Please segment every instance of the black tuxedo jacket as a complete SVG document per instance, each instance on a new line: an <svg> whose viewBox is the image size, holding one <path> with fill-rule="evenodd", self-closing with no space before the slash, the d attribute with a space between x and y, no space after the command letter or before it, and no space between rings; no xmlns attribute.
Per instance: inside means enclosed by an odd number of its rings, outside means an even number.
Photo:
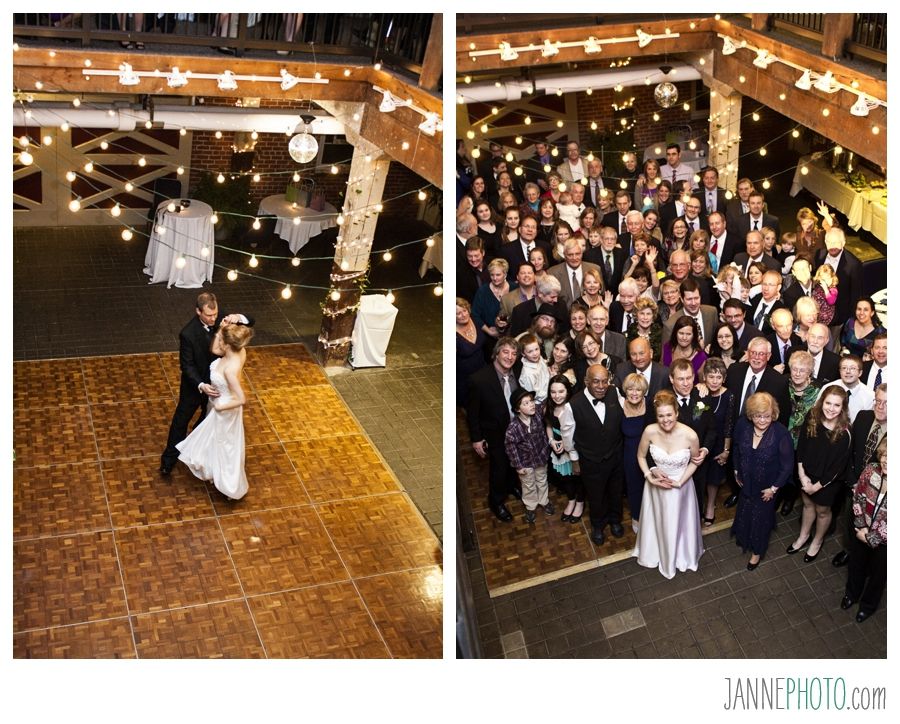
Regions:
<svg viewBox="0 0 900 724"><path fill-rule="evenodd" d="M771 367L782 363L781 356L781 342L774 330L770 330L765 336L772 346L772 354L768 364ZM786 364L793 352L799 350L806 350L806 345L797 334L791 334L789 340L790 346L787 351L784 374L789 374L789 370Z"/></svg>
<svg viewBox="0 0 900 724"><path fill-rule="evenodd" d="M698 191L693 193L693 198L700 200L701 204L701 216L705 218L712 212L707 207L707 192L704 186ZM725 190L718 188L716 191L716 211L725 215L727 206L727 200L725 196Z"/></svg>
<svg viewBox="0 0 900 724"><path fill-rule="evenodd" d="M602 217L601 226L614 228L618 235L622 233L619 221L619 215L618 210L614 210L607 213Z"/></svg>
<svg viewBox="0 0 900 724"><path fill-rule="evenodd" d="M514 282L520 265L528 260L525 257L522 247L521 241L518 239L512 242L503 243L500 247L498 257L504 259L508 262L509 266L507 277L508 281ZM535 246L544 249L548 262L551 262L553 258L550 245L538 239L534 239Z"/></svg>
<svg viewBox="0 0 900 724"><path fill-rule="evenodd" d="M739 197L735 196L733 199L727 202L725 209L727 228L732 229L737 236L738 220L745 212L743 210L743 206ZM743 243L743 236L740 236L740 242Z"/></svg>
<svg viewBox="0 0 900 724"><path fill-rule="evenodd" d="M488 445L502 444L510 420L510 416L500 381L493 363L489 363L474 373L469 378L469 391L467 403L467 420L471 442L488 441Z"/></svg>
<svg viewBox="0 0 900 724"><path fill-rule="evenodd" d="M614 390L608 390L602 401L606 409L605 422L601 423L584 391L580 392L572 397L570 402L575 422L574 445L580 459L596 464L600 464L608 460L622 457L623 439L621 429L623 413Z"/></svg>
<svg viewBox="0 0 900 724"><path fill-rule="evenodd" d="M609 322L606 328L624 335L628 331L623 329L625 311L618 300L614 300L611 304L609 310ZM616 290L612 290L615 296ZM636 316L636 312L632 312Z"/></svg>
<svg viewBox="0 0 900 724"><path fill-rule="evenodd" d="M837 268L838 286L838 296L835 306L834 317L830 326L842 324L854 314L856 304L863 295L863 271L861 261L845 248ZM816 254L814 264L815 271L825 262L827 251L820 249Z"/></svg>
<svg viewBox="0 0 900 724"><path fill-rule="evenodd" d="M867 438L875 421L874 410L859 410L851 428L852 450L850 465L850 479L846 482L853 487L858 480L866 464L875 460L874 452L870 459L865 459L865 449Z"/></svg>
<svg viewBox="0 0 900 724"><path fill-rule="evenodd" d="M626 250L616 247L612 250L612 275L607 275L604 262L605 255L601 246L593 247L589 245L586 249L583 256L583 260L597 265L601 270L603 281L604 290L608 290L612 292L614 297L617 292L618 286L621 281L628 258Z"/></svg>
<svg viewBox="0 0 900 724"><path fill-rule="evenodd" d="M775 333L769 321L771 315L773 311L786 307L780 299L776 298L764 316L758 328L764 335L768 335L770 332ZM750 300L750 311L746 317L755 323L757 312L762 301L762 294L758 294Z"/></svg>
<svg viewBox="0 0 900 724"><path fill-rule="evenodd" d="M735 232L741 240L745 240L747 235L751 229L751 221L749 212L739 216L736 220L736 224L733 229L729 221L728 228ZM778 217L763 212L762 219L762 227L769 227L774 229L776 233L776 239L780 240L781 236L780 225Z"/></svg>
<svg viewBox="0 0 900 724"><path fill-rule="evenodd" d="M190 390L196 391L200 384L210 382L209 366L216 356L211 351L212 340L222 321L229 314L220 308L215 324L208 333L196 314L181 330L179 336L179 357L181 372L181 381L183 386L188 386ZM247 314L248 326L253 326L255 320Z"/></svg>
<svg viewBox="0 0 900 724"><path fill-rule="evenodd" d="M457 296L465 299L471 303L474 299L475 295L482 284L490 283L490 279L487 265L483 263L483 267L480 272L474 269L466 262L459 266L457 272Z"/></svg>
<svg viewBox="0 0 900 724"><path fill-rule="evenodd" d="M714 414L709 407L695 418L694 413L695 407L702 399L696 388L691 391L688 409L684 410L678 405L678 421L692 428L699 438L699 447L712 451L717 440L717 428Z"/></svg>
<svg viewBox="0 0 900 724"><path fill-rule="evenodd" d="M778 421L787 427L791 412L788 378L767 366L762 373L756 388L756 392L766 392L772 395L778 404L779 410ZM726 378L726 387L734 393L738 409L740 409L742 392L746 373L749 368L749 362L734 363L728 370Z"/></svg>
<svg viewBox="0 0 900 724"><path fill-rule="evenodd" d="M794 281L787 289L783 289L781 295L786 307L793 313L796 304L800 297L805 295L799 282Z"/></svg>

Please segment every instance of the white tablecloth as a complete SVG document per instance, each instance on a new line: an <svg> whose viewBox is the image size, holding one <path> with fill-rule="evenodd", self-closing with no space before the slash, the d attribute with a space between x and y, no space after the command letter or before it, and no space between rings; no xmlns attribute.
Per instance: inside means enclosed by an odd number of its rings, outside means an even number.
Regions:
<svg viewBox="0 0 900 724"><path fill-rule="evenodd" d="M212 281L214 262L214 226L210 220L213 210L209 205L201 201L193 200L190 206L179 212L168 212L168 200L159 204L145 259L144 273L150 275L150 283L167 282L167 287L198 288L203 286L204 281ZM180 270L175 263L182 254L187 262ZM205 258L201 252L205 246L210 253ZM161 226L165 232L160 235L157 229Z"/></svg>
<svg viewBox="0 0 900 724"><path fill-rule="evenodd" d="M337 209L330 204L326 204L323 210L319 211L309 208L296 206L287 201L284 193L266 197L261 201L258 211L259 215L271 215L278 216L274 232L287 241L291 252L295 254L313 237L328 229L336 226ZM300 219L299 223L295 223L294 219Z"/></svg>
<svg viewBox="0 0 900 724"><path fill-rule="evenodd" d="M878 189L864 188L859 192L842 179L842 175L835 175L826 164L824 157L813 161L810 156L805 156L800 159L797 167L790 192L791 196L796 196L803 187L847 216L849 224L854 230L862 228L870 232L883 242L887 242L887 208L883 201L887 189ZM801 168L805 165L808 169L808 174L801 174Z"/></svg>
<svg viewBox="0 0 900 724"><path fill-rule="evenodd" d="M435 268L443 274L442 261L443 261L442 238L442 233L437 233L433 235L434 245L430 247L426 246L422 261L420 265L419 272L420 277L424 277L429 268Z"/></svg>
<svg viewBox="0 0 900 724"><path fill-rule="evenodd" d="M351 364L354 369L366 367L384 367L386 363L386 351L390 341L398 309L387 301L387 296L380 293L360 296L360 305L351 338L352 344L352 360Z"/></svg>

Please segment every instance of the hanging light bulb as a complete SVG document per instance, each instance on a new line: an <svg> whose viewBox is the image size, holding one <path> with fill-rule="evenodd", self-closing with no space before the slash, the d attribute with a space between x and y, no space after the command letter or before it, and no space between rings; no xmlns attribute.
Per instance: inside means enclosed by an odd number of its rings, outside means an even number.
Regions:
<svg viewBox="0 0 900 724"><path fill-rule="evenodd" d="M252 224L252 228L255 230L259 230L261 227L261 223L259 219L255 218Z"/></svg>
<svg viewBox="0 0 900 724"><path fill-rule="evenodd" d="M426 239L426 246L430 248L434 246L435 242L434 237L430 237Z"/></svg>
<svg viewBox="0 0 900 724"><path fill-rule="evenodd" d="M105 141L101 141L100 146L101 150L108 150L109 146L108 142L104 140Z"/></svg>
<svg viewBox="0 0 900 724"><path fill-rule="evenodd" d="M201 248L201 257L206 258L209 256L210 252L209 247L205 245Z"/></svg>
<svg viewBox="0 0 900 724"><path fill-rule="evenodd" d="M77 98L73 98L72 105L76 108L80 107L81 103L80 99L76 97Z"/></svg>
<svg viewBox="0 0 900 724"><path fill-rule="evenodd" d="M94 171L94 166L93 162L89 161L84 165L84 170L86 173L90 173Z"/></svg>
<svg viewBox="0 0 900 724"><path fill-rule="evenodd" d="M339 170L337 166L336 165L332 165L330 169L330 172L334 175L336 175L337 174Z"/></svg>
<svg viewBox="0 0 900 724"><path fill-rule="evenodd" d="M121 238L125 241L129 241L133 238L133 234L130 229L126 228L121 233Z"/></svg>
<svg viewBox="0 0 900 724"><path fill-rule="evenodd" d="M186 260L184 256L183 255L179 255L175 263L176 268L181 269L183 269L186 265Z"/></svg>
<svg viewBox="0 0 900 724"><path fill-rule="evenodd" d="M444 292L443 287L439 284L437 285L436 285L433 291L434 295L438 297L442 296Z"/></svg>
<svg viewBox="0 0 900 724"><path fill-rule="evenodd" d="M186 136L187 132L187 131L185 128L181 128L179 131L180 136Z"/></svg>
<svg viewBox="0 0 900 724"><path fill-rule="evenodd" d="M424 190L420 190L417 196L419 201L423 201L427 198L427 194Z"/></svg>
<svg viewBox="0 0 900 724"><path fill-rule="evenodd" d="M67 181L72 182L74 182L77 177L76 173L75 172L71 170L67 172L65 176Z"/></svg>
<svg viewBox="0 0 900 724"><path fill-rule="evenodd" d="M380 213L383 209L383 204L379 203L377 203L374 208L376 212Z"/></svg>
<svg viewBox="0 0 900 724"><path fill-rule="evenodd" d="M295 267L299 266L301 261L300 258L295 256L291 260L291 265Z"/></svg>
<svg viewBox="0 0 900 724"><path fill-rule="evenodd" d="M79 198L74 198L69 202L68 207L70 211L75 212L80 211L81 205Z"/></svg>
<svg viewBox="0 0 900 724"><path fill-rule="evenodd" d="M389 304L393 304L395 300L395 296L391 290L388 290L387 294L386 295L386 300Z"/></svg>
<svg viewBox="0 0 900 724"><path fill-rule="evenodd" d="M225 182L225 178L224 174L220 173L217 176L217 182L221 184Z"/></svg>
<svg viewBox="0 0 900 724"><path fill-rule="evenodd" d="M141 157L138 161L138 165L141 167L145 167L147 163L146 159L145 157Z"/></svg>
<svg viewBox="0 0 900 724"><path fill-rule="evenodd" d="M111 216L115 217L119 217L121 214L121 209L120 205L117 203L110 209Z"/></svg>
<svg viewBox="0 0 900 724"><path fill-rule="evenodd" d="M218 223L218 217L216 213L213 213L210 217L210 221L212 225L214 225Z"/></svg>
<svg viewBox="0 0 900 724"><path fill-rule="evenodd" d="M293 225L298 226L299 226L301 222L301 218L299 217L294 217L292 220Z"/></svg>
<svg viewBox="0 0 900 724"><path fill-rule="evenodd" d="M26 150L23 150L19 155L19 161L22 165L27 166L31 165L34 161L34 158L32 154Z"/></svg>
<svg viewBox="0 0 900 724"><path fill-rule="evenodd" d="M60 128L63 132L67 132L70 128L70 126L67 122L63 122L60 127Z"/></svg>
<svg viewBox="0 0 900 724"><path fill-rule="evenodd" d="M476 146L472 149L471 154L473 158L477 159L481 156L481 152L480 148Z"/></svg>
<svg viewBox="0 0 900 724"><path fill-rule="evenodd" d="M763 189L767 190L769 189L771 185L768 179L765 179L762 184Z"/></svg>
<svg viewBox="0 0 900 724"><path fill-rule="evenodd" d="M345 220L343 215L342 214L338 214L336 218L336 222L338 226L339 226L343 225L344 221Z"/></svg>
<svg viewBox="0 0 900 724"><path fill-rule="evenodd" d="M130 182L126 182L124 186L125 191L129 193L133 191L134 189L134 185Z"/></svg>
<svg viewBox="0 0 900 724"><path fill-rule="evenodd" d="M391 261L392 257L392 255L390 251L386 251L383 255L382 259L386 262L387 262Z"/></svg>
<svg viewBox="0 0 900 724"><path fill-rule="evenodd" d="M261 176L259 173L255 173L252 177L252 181L255 183L259 183L261 180Z"/></svg>
<svg viewBox="0 0 900 724"><path fill-rule="evenodd" d="M281 292L281 297L285 300L291 299L292 294L291 290L290 285L286 285Z"/></svg>
<svg viewBox="0 0 900 724"><path fill-rule="evenodd" d="M235 281L238 277L238 272L236 269L232 269L227 273L227 277L229 281Z"/></svg>
<svg viewBox="0 0 900 724"><path fill-rule="evenodd" d="M255 254L252 254L248 262L249 266L254 268L258 267L259 263L258 259L256 258Z"/></svg>
<svg viewBox="0 0 900 724"><path fill-rule="evenodd" d="M292 176L292 179L294 183L296 183L300 181L300 177L299 173L295 172Z"/></svg>
<svg viewBox="0 0 900 724"><path fill-rule="evenodd" d="M336 302L340 300L340 291L336 290L333 290L329 295L331 300Z"/></svg>
<svg viewBox="0 0 900 724"><path fill-rule="evenodd" d="M526 116L524 120L524 124L527 125L531 125L532 121L531 117L530 116Z"/></svg>
<svg viewBox="0 0 900 724"><path fill-rule="evenodd" d="M184 167L180 166L176 169L176 174L179 175L183 175L185 171Z"/></svg>

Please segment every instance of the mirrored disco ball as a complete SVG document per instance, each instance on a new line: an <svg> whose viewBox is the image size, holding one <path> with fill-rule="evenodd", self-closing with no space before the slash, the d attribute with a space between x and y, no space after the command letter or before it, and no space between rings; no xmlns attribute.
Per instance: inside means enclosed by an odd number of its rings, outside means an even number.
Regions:
<svg viewBox="0 0 900 724"><path fill-rule="evenodd" d="M293 160L299 163L306 163L312 160L318 154L318 143L314 136L305 132L293 136L289 142L289 154Z"/></svg>
<svg viewBox="0 0 900 724"><path fill-rule="evenodd" d="M667 81L658 84L654 91L654 97L657 104L662 108L669 108L675 105L678 100L678 91L674 84Z"/></svg>

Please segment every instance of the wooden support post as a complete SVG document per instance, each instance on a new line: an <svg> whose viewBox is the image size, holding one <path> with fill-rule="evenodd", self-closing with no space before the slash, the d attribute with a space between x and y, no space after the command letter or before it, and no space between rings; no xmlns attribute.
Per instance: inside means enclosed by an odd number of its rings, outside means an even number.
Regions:
<svg viewBox="0 0 900 724"><path fill-rule="evenodd" d="M822 47L822 55L833 59L837 59L843 56L846 42L852 36L854 19L854 14L846 13L826 13L824 17Z"/></svg>
<svg viewBox="0 0 900 724"><path fill-rule="evenodd" d="M331 289L324 300L322 322L317 347L317 357L322 366L342 366L348 359L351 345L350 341L360 299L360 286L368 271L373 238L379 214L375 205L381 203L390 162L377 147L357 136L352 159L344 205L341 214L344 222L339 225L334 261L330 276ZM340 292L337 300L331 298L331 291Z"/></svg>
<svg viewBox="0 0 900 724"><path fill-rule="evenodd" d="M742 95L724 84L713 81L711 87L715 94L710 100L710 106L709 153L710 163L719 170L719 186L736 193L737 181L739 172L738 163L740 152L740 124L742 112Z"/></svg>
<svg viewBox="0 0 900 724"><path fill-rule="evenodd" d="M751 16L751 29L758 31L766 31L768 27L769 14L763 13L753 13Z"/></svg>
<svg viewBox="0 0 900 724"><path fill-rule="evenodd" d="M419 80L419 87L428 91L435 91L438 87L443 65L442 34L443 13L434 13L431 28L426 48Z"/></svg>

